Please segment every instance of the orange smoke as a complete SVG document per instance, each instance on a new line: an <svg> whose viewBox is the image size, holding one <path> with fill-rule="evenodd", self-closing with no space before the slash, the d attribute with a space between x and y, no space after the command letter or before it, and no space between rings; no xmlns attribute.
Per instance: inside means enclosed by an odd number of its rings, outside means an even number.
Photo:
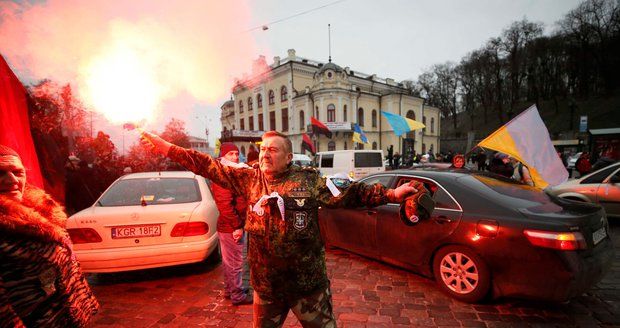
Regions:
<svg viewBox="0 0 620 328"><path fill-rule="evenodd" d="M250 11L246 0L214 1L172 1L134 0L130 1L98 0L52 0L42 3L30 4L0 3L0 50L21 77L34 81L46 78L63 83L67 82L75 86L82 102L101 113L112 123L156 118L160 112L162 104L177 97L190 97L201 103L214 105L229 94L232 78L247 70L258 52L251 33L243 33L250 24ZM167 111L185 110L167 107Z"/></svg>

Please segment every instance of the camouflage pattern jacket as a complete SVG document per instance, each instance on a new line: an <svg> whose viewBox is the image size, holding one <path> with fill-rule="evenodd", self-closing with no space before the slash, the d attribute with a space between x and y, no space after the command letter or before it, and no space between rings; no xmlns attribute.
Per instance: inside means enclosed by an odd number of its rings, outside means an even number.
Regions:
<svg viewBox="0 0 620 328"><path fill-rule="evenodd" d="M388 203L386 188L379 184L370 186L352 182L338 197L334 197L327 187L325 178L321 178L317 170L291 167L271 181L268 181L256 165L252 168L234 168L223 165L208 155L176 146L172 146L168 154L170 158L197 174L201 175L245 198L248 204L248 208L245 229L250 235L248 258L251 271L251 283L262 299L291 302L325 288L330 284L326 272L324 245L320 235L318 220L318 206L324 206L329 208L344 207L378 206ZM261 203L260 211L251 210L264 195L270 195L275 192L282 197L285 213L283 218L276 198L271 198Z"/></svg>

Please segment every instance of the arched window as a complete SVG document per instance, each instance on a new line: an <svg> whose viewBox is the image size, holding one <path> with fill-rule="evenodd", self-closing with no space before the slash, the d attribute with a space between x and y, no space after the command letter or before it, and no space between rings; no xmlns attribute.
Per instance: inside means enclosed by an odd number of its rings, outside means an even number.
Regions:
<svg viewBox="0 0 620 328"><path fill-rule="evenodd" d="M372 148L373 150L377 150L377 142L373 142L372 144Z"/></svg>
<svg viewBox="0 0 620 328"><path fill-rule="evenodd" d="M244 106L242 100L239 100L239 112L242 113L243 113L244 109Z"/></svg>
<svg viewBox="0 0 620 328"><path fill-rule="evenodd" d="M357 143L357 149L359 150L363 150L364 148L364 144L362 143Z"/></svg>
<svg viewBox="0 0 620 328"><path fill-rule="evenodd" d="M335 144L335 142L334 141L330 141L328 144L328 151L334 151L336 147Z"/></svg>
<svg viewBox="0 0 620 328"><path fill-rule="evenodd" d="M434 133L435 127L434 129L435 121L433 116L431 119L431 133Z"/></svg>
<svg viewBox="0 0 620 328"><path fill-rule="evenodd" d="M335 111L335 105L333 104L329 104L327 107L327 122L334 122L336 121L335 116L336 116Z"/></svg>
<svg viewBox="0 0 620 328"><path fill-rule="evenodd" d="M346 122L347 122L348 119L347 114L347 105L344 105L343 110L343 121Z"/></svg>
<svg viewBox="0 0 620 328"><path fill-rule="evenodd" d="M263 95L259 94L257 96L257 108L262 108L263 104L262 100L262 96Z"/></svg>
<svg viewBox="0 0 620 328"><path fill-rule="evenodd" d="M287 90L286 86L282 86L280 92L281 90L281 102L287 101Z"/></svg>
<svg viewBox="0 0 620 328"><path fill-rule="evenodd" d="M344 150L348 150L348 146L346 140L344 143Z"/></svg>
<svg viewBox="0 0 620 328"><path fill-rule="evenodd" d="M406 119L407 118L414 120L415 120L415 114L413 110L409 110L406 115ZM416 131L411 131L406 134L406 138L413 139L415 140L415 135Z"/></svg>
<svg viewBox="0 0 620 328"><path fill-rule="evenodd" d="M241 118L240 121L240 130L245 130L245 118Z"/></svg>
<svg viewBox="0 0 620 328"><path fill-rule="evenodd" d="M275 97L274 95L274 91L273 90L269 90L268 97L268 101L269 105L273 105L275 101L274 99Z"/></svg>
<svg viewBox="0 0 620 328"><path fill-rule="evenodd" d="M364 112L363 108L360 107L358 110L357 117L357 121L359 125L360 126L364 126Z"/></svg>
<svg viewBox="0 0 620 328"><path fill-rule="evenodd" d="M373 109L371 116L372 122L372 127L377 127L377 111ZM374 147L373 149L375 149Z"/></svg>
<svg viewBox="0 0 620 328"><path fill-rule="evenodd" d="M299 125L300 131L304 131L305 129L305 116L304 111L300 111L299 114Z"/></svg>
<svg viewBox="0 0 620 328"><path fill-rule="evenodd" d="M253 104L252 97L248 97L248 111L254 110L253 109Z"/></svg>
<svg viewBox="0 0 620 328"><path fill-rule="evenodd" d="M423 121L422 123L426 126L426 120L427 122L426 117L427 116L423 116ZM423 128L423 129L424 134L425 132L426 134L426 127Z"/></svg>

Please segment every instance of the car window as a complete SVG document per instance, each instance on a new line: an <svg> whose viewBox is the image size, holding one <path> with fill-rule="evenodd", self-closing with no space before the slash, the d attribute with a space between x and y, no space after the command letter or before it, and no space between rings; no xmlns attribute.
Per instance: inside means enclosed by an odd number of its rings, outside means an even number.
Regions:
<svg viewBox="0 0 620 328"><path fill-rule="evenodd" d="M198 185L196 180L191 178L157 178L146 178L121 180L112 185L99 200L98 205L103 207L122 206L130 206L141 205L143 200L148 205L175 204L201 201L201 197Z"/></svg>
<svg viewBox="0 0 620 328"><path fill-rule="evenodd" d="M430 180L418 177L400 177L398 181L397 186L407 183L412 180L415 180L423 183L427 190L429 190L436 204L435 205L436 208L449 209L460 210L460 207L445 190L437 185L436 183Z"/></svg>
<svg viewBox="0 0 620 328"><path fill-rule="evenodd" d="M321 157L321 167L324 168L332 168L333 166L333 154L323 154Z"/></svg>
<svg viewBox="0 0 620 328"><path fill-rule="evenodd" d="M618 165L612 165L612 166L604 168L595 173L581 181L580 184L595 184L602 183L614 170L618 169Z"/></svg>
<svg viewBox="0 0 620 328"><path fill-rule="evenodd" d="M482 174L473 174L456 179L462 186L483 197L489 201L499 203L497 204L509 208L522 208L529 209L533 211L539 210L549 212L557 212L562 211L562 207L554 203L550 196L540 189L499 177Z"/></svg>
<svg viewBox="0 0 620 328"><path fill-rule="evenodd" d="M359 153L354 153L354 164L356 168L367 167L383 167L382 157L381 153L375 152L361 152Z"/></svg>
<svg viewBox="0 0 620 328"><path fill-rule="evenodd" d="M380 176L374 176L366 179L362 181L364 184L371 185L378 183L379 183L385 187L388 188L390 187L390 183L393 177L394 176L388 175L382 175Z"/></svg>

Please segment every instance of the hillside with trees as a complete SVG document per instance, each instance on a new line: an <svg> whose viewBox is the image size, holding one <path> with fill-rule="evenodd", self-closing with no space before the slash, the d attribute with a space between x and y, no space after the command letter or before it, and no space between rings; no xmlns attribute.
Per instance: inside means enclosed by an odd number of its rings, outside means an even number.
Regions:
<svg viewBox="0 0 620 328"><path fill-rule="evenodd" d="M462 140L470 132L475 132L475 139L480 140L530 106L536 103L553 139L571 139L576 137L580 115L588 115L588 128L603 128L618 127L620 120L620 92L618 75L620 68L620 2L613 0L586 0L569 12L557 23L556 30L550 35L543 35L544 25L524 19L513 23L502 31L501 35L490 39L481 47L464 56L459 63L449 62L435 65L421 75L416 83L416 92L431 105L442 109L442 148L459 147L450 140Z"/></svg>

